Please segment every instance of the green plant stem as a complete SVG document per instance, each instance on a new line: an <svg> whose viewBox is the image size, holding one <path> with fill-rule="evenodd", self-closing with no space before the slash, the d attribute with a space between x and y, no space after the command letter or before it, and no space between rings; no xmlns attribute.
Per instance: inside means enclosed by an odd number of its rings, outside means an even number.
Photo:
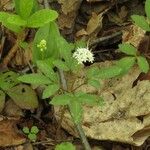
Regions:
<svg viewBox="0 0 150 150"><path fill-rule="evenodd" d="M82 125L80 124L76 124L74 121L74 124L80 136L82 142L84 146L85 150L91 150L91 148L86 137L84 132L82 128ZM64 74L62 70L59 70L60 79L61 81L62 87L66 92L68 89L67 84ZM68 108L69 110L69 105ZM73 119L72 115L71 116ZM71 115L71 112L70 113Z"/></svg>
<svg viewBox="0 0 150 150"><path fill-rule="evenodd" d="M82 124L78 124L74 123L76 128L79 133L81 139L84 146L85 150L91 150L91 148L86 137L81 125ZM62 86L63 90L66 91L68 90L67 84L64 74L62 70L59 70L59 73ZM49 8L49 5L47 0L44 0L44 2L45 8ZM69 110L69 105L68 108ZM73 118L72 115L71 117ZM82 3L82 0L81 1Z"/></svg>

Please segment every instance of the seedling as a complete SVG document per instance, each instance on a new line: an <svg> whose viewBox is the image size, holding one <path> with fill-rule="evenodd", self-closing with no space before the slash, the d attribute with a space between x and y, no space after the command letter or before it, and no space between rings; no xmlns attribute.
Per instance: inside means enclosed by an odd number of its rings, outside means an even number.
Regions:
<svg viewBox="0 0 150 150"><path fill-rule="evenodd" d="M72 143L68 142L62 142L62 143L57 145L55 149L56 150L75 150L75 147Z"/></svg>
<svg viewBox="0 0 150 150"><path fill-rule="evenodd" d="M34 142L37 140L37 135L39 132L39 130L37 126L32 126L30 130L28 127L25 127L21 130L27 135L28 139L29 139Z"/></svg>

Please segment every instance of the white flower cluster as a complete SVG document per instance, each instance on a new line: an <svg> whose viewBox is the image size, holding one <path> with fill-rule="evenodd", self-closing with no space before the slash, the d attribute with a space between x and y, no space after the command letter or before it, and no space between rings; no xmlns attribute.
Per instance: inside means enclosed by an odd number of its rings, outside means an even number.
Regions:
<svg viewBox="0 0 150 150"><path fill-rule="evenodd" d="M47 49L47 48L46 44L47 46L46 40L42 39L44 40L41 40L39 44L37 44L37 47L40 48L41 52L42 52L42 51Z"/></svg>
<svg viewBox="0 0 150 150"><path fill-rule="evenodd" d="M78 61L78 64L83 64L83 63L88 61L89 62L93 63L94 59L93 53L87 48L77 48L77 50L73 53L73 57Z"/></svg>

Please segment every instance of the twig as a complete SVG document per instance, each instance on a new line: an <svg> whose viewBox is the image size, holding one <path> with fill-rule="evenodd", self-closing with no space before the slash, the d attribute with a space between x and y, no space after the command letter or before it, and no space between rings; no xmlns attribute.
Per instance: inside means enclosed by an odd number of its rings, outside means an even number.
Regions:
<svg viewBox="0 0 150 150"><path fill-rule="evenodd" d="M82 124L76 124L74 121L75 126L78 131L82 142L84 146L85 150L91 150L91 148L86 137L81 125ZM64 74L62 70L59 70L60 78L62 85L63 89L66 90L68 89L66 80Z"/></svg>
<svg viewBox="0 0 150 150"><path fill-rule="evenodd" d="M8 54L4 59L1 65L4 67L7 67L8 64L12 58L15 54L18 48L18 46L20 41L25 39L26 34L24 33L23 32L20 36L20 33L17 37L16 43L15 44L10 50Z"/></svg>
<svg viewBox="0 0 150 150"><path fill-rule="evenodd" d="M118 32L117 32L111 35L103 37L97 39L92 41L89 45L89 47L91 47L97 44L110 39L120 35L123 33L120 31Z"/></svg>

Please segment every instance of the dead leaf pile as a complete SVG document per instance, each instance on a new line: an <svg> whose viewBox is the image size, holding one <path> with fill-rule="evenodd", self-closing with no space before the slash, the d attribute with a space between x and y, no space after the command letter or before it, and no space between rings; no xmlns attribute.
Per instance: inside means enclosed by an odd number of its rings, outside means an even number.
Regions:
<svg viewBox="0 0 150 150"><path fill-rule="evenodd" d="M139 69L135 66L129 73L121 78L117 78L106 80L102 82L102 87L98 90L87 85L82 86L77 90L82 91L89 93L93 93L97 92L100 96L104 97L105 105L101 107L99 106L90 107L88 106L84 106L84 112L83 123L82 125L86 135L91 138L99 140L106 140L117 141L125 143L129 143L137 146L142 145L144 141L148 138L150 131L150 127L149 129L150 123L150 100L149 102L150 96L150 81L148 80L140 81L136 86L132 88L133 83L140 73ZM70 133L76 136L78 135L71 121L71 119L68 113L66 113L62 124L63 128L70 132ZM79 76L74 83L74 87L77 87L79 84L84 82L83 75L84 77L84 70ZM99 67L102 67L111 65L113 63L107 62L101 63L95 64ZM60 116L58 108L55 108L56 113L56 117L59 119ZM71 81L71 77L70 77L68 81ZM139 135L140 132L140 137Z"/></svg>
<svg viewBox="0 0 150 150"><path fill-rule="evenodd" d="M19 134L19 133L16 127L16 120L11 120L13 119L9 120L9 119L7 120L1 120L0 123L0 145L1 147L12 146L19 145L25 143L26 139L26 138Z"/></svg>

